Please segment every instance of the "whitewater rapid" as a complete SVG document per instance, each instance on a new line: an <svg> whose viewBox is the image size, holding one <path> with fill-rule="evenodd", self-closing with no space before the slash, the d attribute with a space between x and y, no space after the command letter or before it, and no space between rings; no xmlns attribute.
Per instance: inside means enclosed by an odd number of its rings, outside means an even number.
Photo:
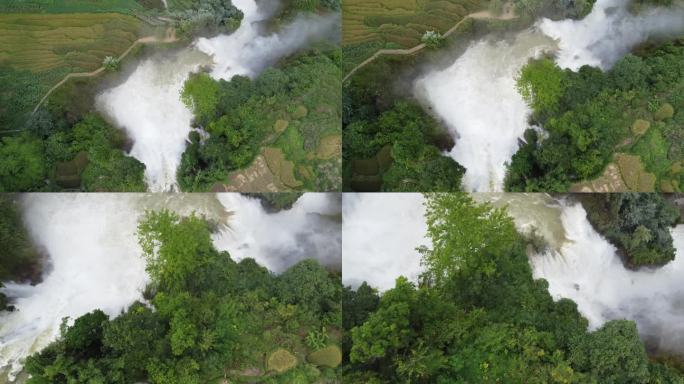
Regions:
<svg viewBox="0 0 684 384"><path fill-rule="evenodd" d="M625 268L613 245L595 231L586 218L586 213L580 204L562 201L560 207L562 224L568 240L559 250L553 249L530 258L535 277L546 279L549 283L549 291L555 299L568 298L576 302L580 311L589 321L590 329L596 329L607 321L617 319L635 320L641 337L651 348L661 351L680 354L684 353L684 287L681 283L684 278L684 224L671 230L677 252L675 260L660 268L632 270Z"/></svg>
<svg viewBox="0 0 684 384"><path fill-rule="evenodd" d="M180 93L187 78L202 67L209 67L212 78L230 80L234 75L255 76L280 58L296 51L310 42L329 38L337 22L338 16L300 16L276 33L262 35L261 23L269 18L271 10L260 7L255 0L233 0L233 4L243 12L244 17L239 28L229 35L221 35L211 38L199 38L189 47L171 52L160 53L142 61L124 82L97 95L96 100L97 109L112 120L117 127L125 130L134 143L129 154L146 165L145 178L149 191L156 192L177 190L176 173L192 127L193 114L180 99Z"/></svg>
<svg viewBox="0 0 684 384"><path fill-rule="evenodd" d="M684 287L681 283L684 278L684 224L671 230L676 250L675 260L660 268L643 268L636 271L626 268L612 245L591 226L582 205L565 198L555 198L545 194L484 194L472 194L475 200L481 202L487 201L498 207L506 207L518 230L523 233L537 232L549 246L541 253L528 255L534 278L545 278L549 284L549 292L555 300L566 297L577 303L580 313L588 319L590 330L594 330L609 320L626 319L635 321L642 339L654 350L684 354ZM363 280L382 291L392 288L397 277L405 276L415 283L423 270L416 246L431 246L430 240L425 237L424 198L419 194L345 194L343 206L343 284L357 287Z"/></svg>
<svg viewBox="0 0 684 384"><path fill-rule="evenodd" d="M529 126L528 121L531 111L518 92L515 86L519 71L528 60L544 53L553 54L559 67L576 70L585 64L607 69L639 43L655 37L675 36L684 32L684 6L676 2L672 7L645 9L635 16L627 11L628 0L597 0L590 14L581 20L557 20L541 19L533 27L502 40L500 35L492 35L475 42L450 65L444 68L427 67L414 83L414 95L442 121L455 140L455 147L447 154L467 168L462 185L467 192L502 192L507 164L518 148L524 132Z"/></svg>
<svg viewBox="0 0 684 384"><path fill-rule="evenodd" d="M11 378L21 371L23 358L45 347L58 336L61 319L65 317L75 318L98 308L114 317L136 300L143 300L142 293L149 280L136 235L138 221L146 210L170 209L181 215L199 214L218 224L219 230L211 236L216 249L228 251L235 261L250 257L276 274L305 258L314 258L330 268L341 269L341 238L340 221L341 197L337 194L304 194L291 209L275 213L266 213L259 200L235 194L26 194L21 197L22 213L32 239L49 257L42 282L34 286L23 284L7 284L3 291L17 308L15 312L0 313L0 372L8 369Z"/></svg>

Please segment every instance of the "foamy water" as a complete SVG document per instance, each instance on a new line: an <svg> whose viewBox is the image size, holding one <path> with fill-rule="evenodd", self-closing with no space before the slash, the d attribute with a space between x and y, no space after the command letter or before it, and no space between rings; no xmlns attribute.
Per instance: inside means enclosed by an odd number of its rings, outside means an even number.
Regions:
<svg viewBox="0 0 684 384"><path fill-rule="evenodd" d="M527 61L553 46L551 40L538 33L527 31L518 35L511 41L482 40L474 43L450 66L443 70L431 72L416 81L415 88L416 95L431 107L434 112L445 124L456 143L449 155L467 169L462 184L467 191L502 191L506 164L518 149L518 141L528 127L529 108L515 87L516 76Z"/></svg>
<svg viewBox="0 0 684 384"><path fill-rule="evenodd" d="M304 258L315 258L328 267L339 269L341 264L340 209L340 194L305 194L291 210L272 214L265 212L258 200L234 194L29 194L22 197L22 211L32 239L49 254L50 266L46 268L43 281L34 287L23 284L8 284L3 291L12 299L17 311L0 314L0 368L10 367L12 377L21 370L24 358L48 345L58 334L62 317L75 318L98 308L114 317L136 300L142 300L142 292L148 280L136 233L138 221L146 210L170 209L182 215L188 215L194 212L220 224L220 230L211 237L217 249L229 251L235 260L250 257L277 274Z"/></svg>

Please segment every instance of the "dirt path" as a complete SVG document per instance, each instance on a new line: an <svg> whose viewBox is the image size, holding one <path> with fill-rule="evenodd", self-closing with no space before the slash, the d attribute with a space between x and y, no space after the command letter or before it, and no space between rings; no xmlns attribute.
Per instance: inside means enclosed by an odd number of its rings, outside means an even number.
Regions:
<svg viewBox="0 0 684 384"><path fill-rule="evenodd" d="M498 16L494 16L488 11L480 11L467 15L446 32L443 35L445 38L449 36L464 22L469 19L486 19L509 20L516 18L513 9L513 4L509 2L504 5L502 14ZM350 78L359 70L372 62L382 55L411 55L424 49L426 45L423 43L409 49L381 49L351 70L343 79L343 83Z"/></svg>
<svg viewBox="0 0 684 384"><path fill-rule="evenodd" d="M149 36L138 39L125 51L118 57L118 61L122 61L133 49L139 45L143 44L170 43L178 41L174 28L167 28L164 38L159 38L155 36ZM39 108L55 90L63 85L72 78L85 78L97 76L106 70L104 66L91 72L73 73L67 75L59 82L52 87L43 97L36 106L31 114L35 114Z"/></svg>

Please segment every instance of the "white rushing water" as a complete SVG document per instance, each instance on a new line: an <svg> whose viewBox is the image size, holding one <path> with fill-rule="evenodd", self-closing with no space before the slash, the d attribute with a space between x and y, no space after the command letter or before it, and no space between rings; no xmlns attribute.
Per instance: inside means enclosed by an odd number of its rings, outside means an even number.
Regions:
<svg viewBox="0 0 684 384"><path fill-rule="evenodd" d="M62 317L74 318L98 308L113 317L136 300L142 300L142 292L148 280L136 234L138 220L146 210L170 209L184 216L195 212L221 224L221 230L213 235L214 245L220 250L228 250L236 261L250 256L260 264L277 273L305 258L315 258L325 265L339 269L341 265L340 209L341 197L336 194L305 194L290 211L267 213L258 200L234 194L29 194L22 197L23 216L34 242L43 249L50 259L43 281L35 286L8 283L3 292L10 297L17 311L0 314L0 368L10 368L10 378L21 370L23 358L43 348L58 335Z"/></svg>
<svg viewBox="0 0 684 384"><path fill-rule="evenodd" d="M218 250L227 250L233 259L240 260L246 257L251 257L270 270L278 273L300 260L314 257L324 265L338 269L341 267L341 235L340 226L341 194L307 193L296 202L291 209L269 214L265 213L259 201L255 199L248 199L238 194L221 194L217 196L225 207L240 206L234 212L230 228L214 237L214 243Z"/></svg>
<svg viewBox="0 0 684 384"><path fill-rule="evenodd" d="M666 37L675 36L684 33L684 5L676 2L671 8L655 8L645 9L634 16L627 10L628 0L598 0L594 6L591 13L581 20L572 20L552 21L548 19L542 20L538 25L542 32L558 41L558 48L556 62L561 67L577 71L583 64L607 69L637 45L653 37Z"/></svg>
<svg viewBox="0 0 684 384"><path fill-rule="evenodd" d="M443 70L432 72L418 80L415 86L417 96L429 104L436 115L442 119L456 142L449 155L466 168L463 184L467 191L502 191L506 164L517 150L519 139L528 127L529 108L515 87L515 79L519 71L529 59L552 47L552 41L539 33L525 31L510 41L504 40L499 41L483 40L476 42L450 66Z"/></svg>
<svg viewBox="0 0 684 384"><path fill-rule="evenodd" d="M270 35L261 35L260 23L269 17L268 10L258 7L256 0L233 0L234 5L244 13L244 18L239 28L231 34L199 39L190 47L174 52L156 55L143 61L122 84L106 90L96 97L97 109L113 120L116 125L126 131L134 143L130 154L146 165L145 178L150 191L169 191L177 189L176 174L191 126L193 115L180 99L180 93L186 79L203 65L212 65L211 75L215 78L229 80L235 75L255 76L262 70L284 56L292 53L314 40L328 38L337 23L336 16L301 16L278 32Z"/></svg>
<svg viewBox="0 0 684 384"><path fill-rule="evenodd" d="M535 278L545 278L549 283L549 292L555 299L568 298L577 303L579 310L588 320L593 330L612 319L627 319L636 321L642 339L658 350L684 354L684 287L681 283L684 279L684 225L677 226L672 232L677 253L675 260L660 268L632 270L625 268L614 247L593 229L586 217L586 213L580 204L542 194L474 194L475 201L491 201L496 206L509 206L508 211L520 231L527 233L535 229L550 246L543 254L530 254L530 262ZM415 282L422 270L419 253L414 250L419 245L431 245L425 236L423 197L417 194L345 194L343 208L344 215L343 234L343 283L357 287L363 280L382 291L393 287L395 279L402 275Z"/></svg>
<svg viewBox="0 0 684 384"><path fill-rule="evenodd" d="M672 232L677 253L675 260L661 268L633 270L625 268L614 247L594 230L586 218L586 213L580 204L561 202L561 221L568 240L559 250L552 249L544 254L530 257L535 276L545 278L549 283L549 291L555 299L569 298L576 302L581 313L589 320L590 328L595 329L607 321L615 319L628 319L636 321L641 336L650 346L662 351L684 354L684 287L681 283L684 279L684 226L678 225Z"/></svg>
<svg viewBox="0 0 684 384"><path fill-rule="evenodd" d="M441 119L454 138L456 143L449 155L467 168L462 184L467 191L481 192L502 190L506 170L505 165L517 150L531 112L515 88L515 83L520 69L527 61L543 52L554 53L560 67L576 70L583 65L592 65L607 69L636 45L653 37L684 33L684 6L676 5L670 8L647 9L634 16L626 10L628 0L598 0L589 15L582 20L552 21L544 18L533 27L503 41L497 36L489 36L474 43L448 67L441 69L428 68L415 82L413 93Z"/></svg>

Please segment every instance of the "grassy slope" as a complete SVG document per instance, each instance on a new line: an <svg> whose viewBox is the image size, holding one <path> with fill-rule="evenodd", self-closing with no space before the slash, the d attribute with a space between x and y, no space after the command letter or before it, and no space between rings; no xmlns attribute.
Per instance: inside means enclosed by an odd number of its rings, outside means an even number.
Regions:
<svg viewBox="0 0 684 384"><path fill-rule="evenodd" d="M425 31L430 30L445 32L466 15L484 8L483 2L476 0L381 0L370 2L363 0L345 0L343 4L343 42L345 57L344 70L349 69L369 56L378 49L385 47L399 47L408 48L417 45Z"/></svg>

